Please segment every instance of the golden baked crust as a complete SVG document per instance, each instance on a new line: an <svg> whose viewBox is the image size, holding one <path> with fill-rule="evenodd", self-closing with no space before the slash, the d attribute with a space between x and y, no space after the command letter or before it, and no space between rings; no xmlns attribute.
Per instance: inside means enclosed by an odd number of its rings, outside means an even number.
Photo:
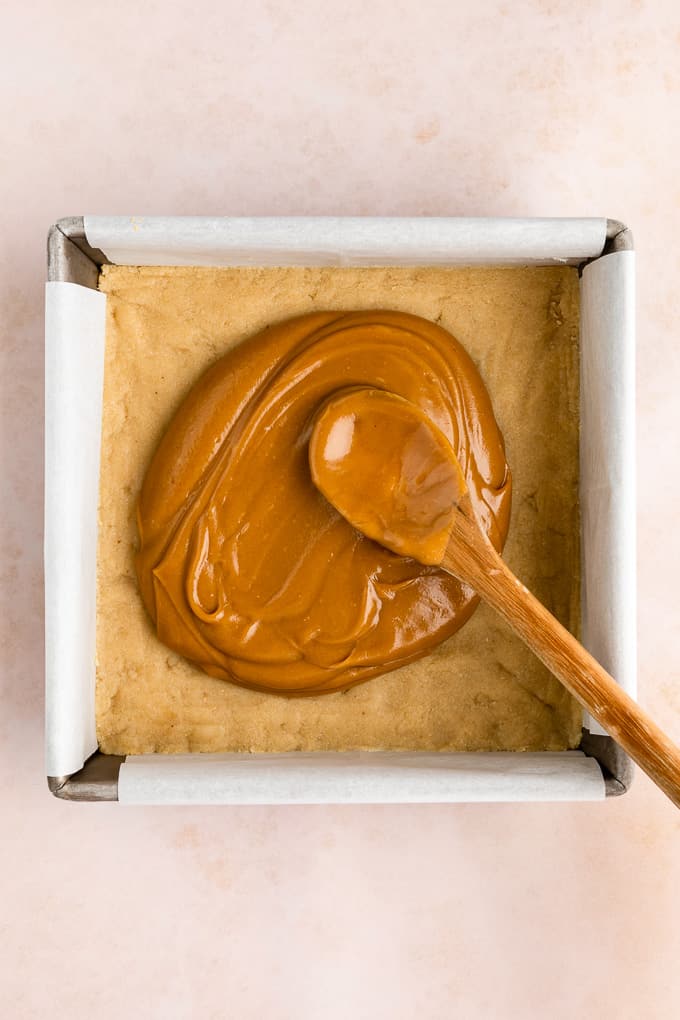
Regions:
<svg viewBox="0 0 680 1020"><path fill-rule="evenodd" d="M509 565L572 631L578 628L578 277L572 268L474 269L391 268L269 269L134 268L106 266L99 285L108 297L98 568L97 727L100 747L107 753L321 749L559 750L579 744L581 708L486 606L481 606L467 626L424 659L343 693L291 699L246 690L205 675L158 642L137 590L133 560L136 541L135 502L149 459L176 407L202 370L232 346L273 321L320 309L390 308L411 312L439 322L460 340L476 362L490 392L514 477L513 514L505 556Z"/></svg>

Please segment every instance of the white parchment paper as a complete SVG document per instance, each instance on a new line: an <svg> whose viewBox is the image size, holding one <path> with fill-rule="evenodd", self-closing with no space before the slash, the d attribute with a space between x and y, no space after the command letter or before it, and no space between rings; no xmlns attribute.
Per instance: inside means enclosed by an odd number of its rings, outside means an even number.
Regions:
<svg viewBox="0 0 680 1020"><path fill-rule="evenodd" d="M587 648L633 698L636 693L636 509L635 432L635 252L621 251L602 257L584 268L581 289L581 404L580 493L582 521L582 641ZM604 734L604 730L594 720L587 718L585 723L592 733Z"/></svg>
<svg viewBox="0 0 680 1020"><path fill-rule="evenodd" d="M568 262L577 263L600 254L605 244L607 221L602 218L472 218L266 217L244 218L176 217L115 217L85 216L85 228L89 244L102 250L114 264L147 265L391 265L516 264Z"/></svg>
<svg viewBox="0 0 680 1020"><path fill-rule="evenodd" d="M597 761L578 752L552 753L490 753L472 754L385 752L311 753L278 754L164 755L129 756L121 767L119 779L119 801L131 804L231 803L235 804L376 803L430 803L484 801L549 801L596 800L604 798L604 781Z"/></svg>
<svg viewBox="0 0 680 1020"><path fill-rule="evenodd" d="M104 294L71 283L53 282L46 284L45 361L45 603L46 679L46 764L48 776L66 776L81 768L86 758L96 750L94 693L95 685L96 574L97 519L106 306Z"/></svg>

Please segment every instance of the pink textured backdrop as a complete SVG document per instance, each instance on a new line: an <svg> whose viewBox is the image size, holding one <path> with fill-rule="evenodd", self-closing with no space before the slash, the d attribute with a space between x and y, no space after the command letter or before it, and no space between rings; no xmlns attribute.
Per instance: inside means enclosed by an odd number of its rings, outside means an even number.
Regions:
<svg viewBox="0 0 680 1020"><path fill-rule="evenodd" d="M9 0L0 11L0 229L2 650L0 890L0 998L4 1017L283 1018L536 1018L615 1013L618 1017L665 1018L680 1014L680 816L642 776L625 799L592 806L337 807L143 810L61 804L49 797L43 776L42 523L42 323L45 231L59 215L87 213L610 215L632 225L639 255L639 340L638 371L640 700L680 739L679 602L671 566L680 564L678 240L680 236L680 10L675 0L520 0L271 2L123 0L113 4Z"/></svg>

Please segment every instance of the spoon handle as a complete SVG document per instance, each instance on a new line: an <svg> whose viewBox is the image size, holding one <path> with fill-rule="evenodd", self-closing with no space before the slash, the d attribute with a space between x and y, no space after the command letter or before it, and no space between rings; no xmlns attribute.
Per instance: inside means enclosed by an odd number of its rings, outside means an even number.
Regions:
<svg viewBox="0 0 680 1020"><path fill-rule="evenodd" d="M546 666L619 744L676 806L680 808L680 750L671 740L607 672L525 587L507 567L496 551L479 532L474 545L463 542L452 542L441 566L469 584L501 615Z"/></svg>

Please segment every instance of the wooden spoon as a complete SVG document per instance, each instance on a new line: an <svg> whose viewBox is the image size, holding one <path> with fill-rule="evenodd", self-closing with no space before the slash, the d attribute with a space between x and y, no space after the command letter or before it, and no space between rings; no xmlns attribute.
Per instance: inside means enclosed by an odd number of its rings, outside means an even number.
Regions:
<svg viewBox="0 0 680 1020"><path fill-rule="evenodd" d="M680 750L639 706L510 571L479 526L462 471L448 440L416 405L386 391L357 387L340 391L322 407L315 420L308 449L313 482L341 514L362 533L398 553L441 568L469 585L506 620L532 651L675 804L680 808Z"/></svg>

